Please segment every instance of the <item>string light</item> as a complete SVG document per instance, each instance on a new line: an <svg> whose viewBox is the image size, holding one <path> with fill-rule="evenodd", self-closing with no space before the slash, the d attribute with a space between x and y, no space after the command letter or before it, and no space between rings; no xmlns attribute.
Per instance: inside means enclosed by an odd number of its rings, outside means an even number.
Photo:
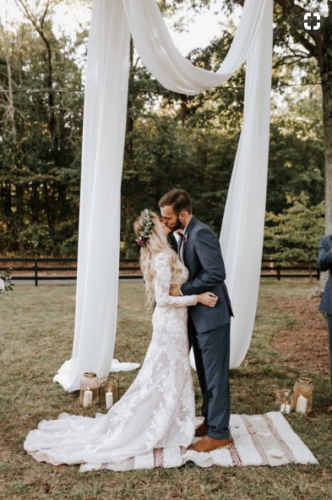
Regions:
<svg viewBox="0 0 332 500"><path fill-rule="evenodd" d="M28 95L30 94L43 93L84 93L85 89L14 89L10 92L15 93L24 93ZM272 87L273 90L276 90L284 88L290 88L313 87L322 86L322 82L314 82L316 83L300 84L280 84ZM164 92L168 89L161 89L140 88L136 89L131 87L130 91L143 92L155 92L153 93ZM243 89L246 87L244 85L240 86L224 85L217 88L224 89ZM0 89L0 93L10 93L9 89ZM332 85L332 82L325 82L324 85ZM168 92L176 94L174 93L176 92L170 91Z"/></svg>

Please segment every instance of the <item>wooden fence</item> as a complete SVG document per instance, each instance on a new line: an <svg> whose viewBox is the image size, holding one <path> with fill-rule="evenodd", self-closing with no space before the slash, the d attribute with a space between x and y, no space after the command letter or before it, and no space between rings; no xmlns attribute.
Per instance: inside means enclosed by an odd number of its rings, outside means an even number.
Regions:
<svg viewBox="0 0 332 500"><path fill-rule="evenodd" d="M77 274L77 260L73 258L39 258L35 259L29 258L0 258L0 273L12 267L12 279L21 281L26 280L33 280L37 287L39 281L52 280L76 280ZM263 261L261 269L261 278L271 278L279 280L283 278L307 278L319 280L320 274L313 263L300 263L289 266L281 266L272 261ZM142 279L138 260L124 259L120 261L120 279L124 280L129 279Z"/></svg>

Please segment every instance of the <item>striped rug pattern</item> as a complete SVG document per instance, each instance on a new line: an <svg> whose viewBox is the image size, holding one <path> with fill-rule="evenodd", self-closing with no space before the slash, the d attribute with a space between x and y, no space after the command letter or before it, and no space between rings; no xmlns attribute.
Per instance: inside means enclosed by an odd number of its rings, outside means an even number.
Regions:
<svg viewBox="0 0 332 500"><path fill-rule="evenodd" d="M209 453L199 453L178 447L163 449L158 449L128 460L119 464L104 464L99 468L121 471L144 469L152 469L158 467L166 468L179 467L190 461L201 467L221 466L225 467L258 466L278 466L292 463L301 464L318 464L317 460L308 448L293 430L281 412L270 412L262 415L231 415L230 427L233 445L230 449L215 450ZM201 421L197 419L197 425Z"/></svg>

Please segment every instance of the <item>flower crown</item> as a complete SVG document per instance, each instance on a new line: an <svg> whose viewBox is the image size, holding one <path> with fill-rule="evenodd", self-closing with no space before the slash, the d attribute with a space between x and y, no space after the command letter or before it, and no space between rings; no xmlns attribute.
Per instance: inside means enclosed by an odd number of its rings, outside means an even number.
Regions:
<svg viewBox="0 0 332 500"><path fill-rule="evenodd" d="M140 236L139 237L135 239L136 243L139 247L144 247L146 246L146 242L149 238L152 232L152 229L154 225L154 223L151 218L149 214L149 210L145 208L145 210L141 212L143 227L143 229L139 232Z"/></svg>

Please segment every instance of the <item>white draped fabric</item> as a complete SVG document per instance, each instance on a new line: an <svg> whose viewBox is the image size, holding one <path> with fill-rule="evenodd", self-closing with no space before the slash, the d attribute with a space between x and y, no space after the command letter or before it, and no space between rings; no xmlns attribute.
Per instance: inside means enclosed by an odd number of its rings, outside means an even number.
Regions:
<svg viewBox="0 0 332 500"><path fill-rule="evenodd" d="M263 237L267 171L272 48L272 22L273 0L246 0L241 20L231 47L222 65L216 73L197 68L181 55L174 45L155 0L94 0L88 49L87 82L85 102L78 263L78 273L74 343L72 358L63 364L55 378L67 391L77 390L83 371L93 371L102 376L108 373L112 359L116 332L120 221L120 196L128 85L129 40L131 32L136 47L145 65L165 88L182 94L193 95L225 83L246 61L246 80L244 122L222 224L221 241L227 273L227 283L234 308L235 318L232 324L231 367L235 367L241 364L249 347L256 310Z"/></svg>

